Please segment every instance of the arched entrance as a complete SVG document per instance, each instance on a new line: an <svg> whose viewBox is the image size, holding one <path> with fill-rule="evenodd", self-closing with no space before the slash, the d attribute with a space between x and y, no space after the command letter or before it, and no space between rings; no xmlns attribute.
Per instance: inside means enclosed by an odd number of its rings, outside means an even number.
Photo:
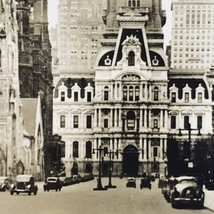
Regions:
<svg viewBox="0 0 214 214"><path fill-rule="evenodd" d="M138 151L136 147L132 145L128 145L128 146L124 148L123 153L123 175L130 176L137 176L138 172L138 155L139 155Z"/></svg>

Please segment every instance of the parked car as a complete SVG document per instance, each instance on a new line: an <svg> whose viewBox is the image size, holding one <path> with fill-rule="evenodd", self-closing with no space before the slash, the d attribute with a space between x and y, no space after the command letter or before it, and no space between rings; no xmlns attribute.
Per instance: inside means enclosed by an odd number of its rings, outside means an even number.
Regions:
<svg viewBox="0 0 214 214"><path fill-rule="evenodd" d="M57 190L61 191L62 185L62 183L58 177L48 177L46 180L45 184L43 186L44 191L47 191L52 190L59 191Z"/></svg>
<svg viewBox="0 0 214 214"><path fill-rule="evenodd" d="M7 177L5 176L0 176L0 191L4 191L5 193L6 190L10 190L11 188L12 181Z"/></svg>
<svg viewBox="0 0 214 214"><path fill-rule="evenodd" d="M15 192L18 196L19 193L28 193L28 195L31 195L32 192L35 196L37 194L38 188L36 184L35 185L35 180L33 176L31 175L17 175L16 180L16 181L13 187L11 188L10 193L12 196Z"/></svg>
<svg viewBox="0 0 214 214"><path fill-rule="evenodd" d="M144 188L148 188L151 189L151 185L152 187L151 182L151 181L149 177L145 177L141 179L140 188L140 189Z"/></svg>
<svg viewBox="0 0 214 214"><path fill-rule="evenodd" d="M214 190L214 176L213 175L211 176L207 176L205 179L205 188L209 190Z"/></svg>
<svg viewBox="0 0 214 214"><path fill-rule="evenodd" d="M127 181L126 187L132 187L136 188L136 181L135 177L129 177L128 176Z"/></svg>
<svg viewBox="0 0 214 214"><path fill-rule="evenodd" d="M63 182L62 185L63 186L67 186L72 184L72 178L70 177L66 177Z"/></svg>
<svg viewBox="0 0 214 214"><path fill-rule="evenodd" d="M202 208L204 204L204 193L202 187L202 185L199 185L197 180L195 177L189 176L180 176L182 177L177 177L174 181L174 185L173 190L171 193L171 204L173 208L175 208L182 204L191 205L195 205L200 208Z"/></svg>

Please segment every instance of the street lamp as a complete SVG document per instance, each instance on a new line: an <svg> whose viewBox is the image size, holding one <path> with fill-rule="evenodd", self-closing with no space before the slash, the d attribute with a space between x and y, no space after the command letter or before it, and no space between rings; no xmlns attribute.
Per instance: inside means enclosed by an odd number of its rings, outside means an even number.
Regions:
<svg viewBox="0 0 214 214"><path fill-rule="evenodd" d="M108 185L104 186L107 188L116 188L116 186L114 185L112 185L111 180L113 167L112 156L113 154L114 156L115 152L110 150L109 155L109 159L110 157L109 162L108 173L109 177L109 181Z"/></svg>
<svg viewBox="0 0 214 214"><path fill-rule="evenodd" d="M200 130L200 128L195 129L191 128L191 124L189 122L185 125L187 126L183 129L179 129L179 134L177 135L181 136L182 136L182 135L181 131L184 130L188 130L188 144L189 148L187 152L187 156L185 160L185 161L189 161L188 162L187 168L193 168L193 163L190 161L191 157L191 147L190 149L191 143L191 131L194 130L198 130L198 134L196 135L200 136L201 135ZM187 150L186 146L184 149Z"/></svg>
<svg viewBox="0 0 214 214"><path fill-rule="evenodd" d="M97 187L92 190L107 190L107 188L102 186L101 175L102 166L101 161L101 153L104 149L101 148L101 144L99 147L100 148L94 149L93 148L93 152L94 154L95 150L98 151L99 155L99 164L98 162L99 167L98 171L99 171L97 182Z"/></svg>

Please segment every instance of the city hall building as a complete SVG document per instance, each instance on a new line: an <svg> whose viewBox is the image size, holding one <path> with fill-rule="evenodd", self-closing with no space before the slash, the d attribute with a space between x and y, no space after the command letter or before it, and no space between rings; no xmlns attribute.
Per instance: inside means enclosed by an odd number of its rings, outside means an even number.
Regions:
<svg viewBox="0 0 214 214"><path fill-rule="evenodd" d="M117 176L124 175L140 175L144 172L150 173L155 172L166 173L167 157L167 142L170 135L178 136L179 129L183 129L186 122L193 121L192 127L200 125L200 131L205 134L212 133L212 108L211 89L204 75L195 75L199 80L193 83L187 73L184 86L180 74L175 72L170 73L166 57L163 48L163 35L162 28L166 21L165 13L161 8L161 0L110 0L102 17L106 27L100 42L102 46L93 70L94 75L62 74L55 77L55 87L53 103L53 132L61 135L65 145L65 156L61 159L65 165L67 175L69 176L74 162L78 164L79 173L85 173L92 172L98 175L99 161L102 161L102 174L107 176L110 159L112 163L112 173ZM197 139L197 132L192 132L192 139ZM188 138L188 134L185 130L184 134Z"/></svg>

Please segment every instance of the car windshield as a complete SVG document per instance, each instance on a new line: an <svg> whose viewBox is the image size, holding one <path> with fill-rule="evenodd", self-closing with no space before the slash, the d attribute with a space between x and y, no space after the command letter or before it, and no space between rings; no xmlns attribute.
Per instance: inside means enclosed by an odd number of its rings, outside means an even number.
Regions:
<svg viewBox="0 0 214 214"><path fill-rule="evenodd" d="M55 178L48 178L47 181L50 182L56 182L58 180Z"/></svg>
<svg viewBox="0 0 214 214"><path fill-rule="evenodd" d="M30 177L27 176L26 178L25 176L19 177L17 175L17 179L15 179L19 182L29 182L30 181Z"/></svg>
<svg viewBox="0 0 214 214"><path fill-rule="evenodd" d="M178 183L187 184L188 184L192 185L197 186L197 182L194 180L182 180Z"/></svg>

